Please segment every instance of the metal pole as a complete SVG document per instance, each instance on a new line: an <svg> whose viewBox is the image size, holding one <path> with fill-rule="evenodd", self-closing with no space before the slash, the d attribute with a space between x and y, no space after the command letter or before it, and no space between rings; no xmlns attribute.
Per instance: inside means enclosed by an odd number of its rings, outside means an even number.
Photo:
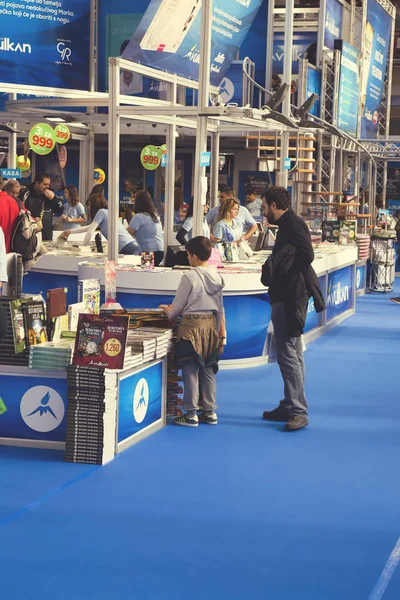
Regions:
<svg viewBox="0 0 400 600"><path fill-rule="evenodd" d="M219 172L219 164L220 142L220 132L212 134L211 143L211 178L210 191L211 199L210 197L211 208L217 206L218 202L218 194Z"/></svg>
<svg viewBox="0 0 400 600"><path fill-rule="evenodd" d="M91 92L97 91L97 64L98 42L98 11L97 0L91 0L90 7L91 16L90 39L90 46L91 50L90 59L90 75L89 88Z"/></svg>
<svg viewBox="0 0 400 600"><path fill-rule="evenodd" d="M17 133L8 133L8 148L7 167L11 169L16 169L17 149ZM17 100L17 94L9 94L9 101ZM17 124L14 122L12 122L11 125L14 129Z"/></svg>
<svg viewBox="0 0 400 600"><path fill-rule="evenodd" d="M120 105L120 58L109 58L109 127L108 150L109 154L108 165L108 213L109 217L108 226L108 259L114 261L118 260L119 247L118 249L119 227L119 190L120 168L120 117L118 113L118 109Z"/></svg>
<svg viewBox="0 0 400 600"><path fill-rule="evenodd" d="M325 31L326 9L326 0L320 0L319 17L318 33L317 50L317 66L321 66L323 54L325 35Z"/></svg>
<svg viewBox="0 0 400 600"><path fill-rule="evenodd" d="M204 209L203 207L206 201L206 178L205 167L201 167L201 154L207 150L207 128L208 120L206 117L198 116L197 123L196 149L195 156L195 177L194 196L193 219L193 236L201 235L203 229ZM213 4L213 0L203 0L202 5L201 16L200 54L198 108L200 113L203 109L208 107L210 94L210 72L211 50L211 33Z"/></svg>
<svg viewBox="0 0 400 600"><path fill-rule="evenodd" d="M176 152L176 126L174 122L173 124L167 126L166 142L167 148L167 163L165 169L165 198L164 227L165 249L170 245L174 243L175 238L173 230L174 226L174 211L175 189L175 174ZM168 93L168 98L174 106L176 102L177 86L175 84L167 83Z"/></svg>
<svg viewBox="0 0 400 600"><path fill-rule="evenodd" d="M268 5L267 29L266 48L266 75L265 86L267 90L271 90L272 85L273 59L274 33L274 20L275 0L269 0Z"/></svg>
<svg viewBox="0 0 400 600"><path fill-rule="evenodd" d="M291 87L292 71L293 35L294 5L294 0L287 0L286 4L285 21L284 65L283 82L289 84ZM279 184L284 187L287 187L288 183L288 171L285 167L285 161L284 159L289 157L289 132L285 131L281 133L281 146L279 170L278 176L279 178ZM282 105L282 112L285 116L290 117L291 96L290 89Z"/></svg>

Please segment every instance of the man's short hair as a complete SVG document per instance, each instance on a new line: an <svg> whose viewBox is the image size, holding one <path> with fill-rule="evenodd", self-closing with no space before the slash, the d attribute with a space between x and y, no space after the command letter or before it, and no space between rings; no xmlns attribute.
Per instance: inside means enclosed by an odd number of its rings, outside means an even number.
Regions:
<svg viewBox="0 0 400 600"><path fill-rule="evenodd" d="M193 255L197 256L200 260L204 262L208 261L211 255L212 248L210 240L206 237L202 236L198 236L191 238L187 243L185 247L188 252Z"/></svg>
<svg viewBox="0 0 400 600"><path fill-rule="evenodd" d="M225 187L227 188L223 188L220 193L222 193L227 196L230 197L235 197L235 194L233 189L229 187Z"/></svg>
<svg viewBox="0 0 400 600"><path fill-rule="evenodd" d="M281 210L285 210L291 207L291 198L289 193L287 189L283 187L277 186L272 186L265 191L265 201L270 207L272 203L276 204L277 209Z"/></svg>
<svg viewBox="0 0 400 600"><path fill-rule="evenodd" d="M40 173L37 173L34 178L34 183L42 183L44 179L50 179L51 181L51 176L48 174L44 172Z"/></svg>
<svg viewBox="0 0 400 600"><path fill-rule="evenodd" d="M246 196L254 195L256 194L254 189L252 188L248 188L246 192Z"/></svg>
<svg viewBox="0 0 400 600"><path fill-rule="evenodd" d="M20 183L17 180L13 179L9 179L4 185L2 189L2 191L9 193L13 192L14 187Z"/></svg>

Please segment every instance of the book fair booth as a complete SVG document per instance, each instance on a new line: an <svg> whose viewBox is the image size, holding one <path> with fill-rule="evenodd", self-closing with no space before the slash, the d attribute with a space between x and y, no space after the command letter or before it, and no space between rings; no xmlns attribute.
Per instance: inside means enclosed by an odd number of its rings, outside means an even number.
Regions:
<svg viewBox="0 0 400 600"><path fill-rule="evenodd" d="M182 383L174 357L175 330L157 306L171 303L185 268L170 259L178 252L175 226L177 185L184 178L189 197L193 194L193 235L201 234L206 195L216 207L221 184L240 190L242 201L248 190L274 183L290 188L293 209L307 221L315 249L314 267L326 300L327 310L319 315L310 299L304 338L307 344L356 312L356 297L370 290L385 292L392 288L395 264L392 229L375 207L375 196L385 194L392 63L394 8L387 0L355 2L322 0L318 8L301 9L296 2L238 2L236 19L245 29L223 52L216 41L212 23L226 6L222 0L202 0L187 17L191 35L198 37L198 52L191 47L182 57L185 35L171 31L172 48L160 48L159 29L168 0L153 0L120 58L109 54L106 78L108 91L102 91L97 76L99 10L96 2L88 2L90 67L85 83L45 87L13 80L0 83L0 91L9 95L0 118L0 135L8 152L2 178L29 178L44 165L43 157L54 151L65 187L65 161L76 153L76 181L82 199L87 197L94 183L106 184L109 213L108 239L85 248L81 234L64 241L55 230L54 239L21 281L21 262L15 257L8 259L15 283L0 300L7 317L7 331L0 345L0 376L3 392L0 401L0 443L64 449L66 460L105 463L115 454L166 425L167 418L181 413ZM223 276L228 343L219 366L246 369L275 361L268 290L260 283L261 267L272 250L275 231L259 215L257 232L250 241L251 255L234 259L223 250L212 255ZM118 256L118 241L124 174L124 157L129 147L141 150L142 187L150 188L163 211L165 262L156 268L148 256ZM266 68L261 82L253 55L237 59L241 42L256 20L258 10L267 40ZM157 82L157 95L130 95L121 84L138 80ZM223 87L232 83L223 67L227 56L238 77L239 98L226 96ZM306 47L315 46L315 57L299 51L299 41ZM99 167L99 146L105 146L103 161ZM370 80L379 73L379 85Z"/></svg>

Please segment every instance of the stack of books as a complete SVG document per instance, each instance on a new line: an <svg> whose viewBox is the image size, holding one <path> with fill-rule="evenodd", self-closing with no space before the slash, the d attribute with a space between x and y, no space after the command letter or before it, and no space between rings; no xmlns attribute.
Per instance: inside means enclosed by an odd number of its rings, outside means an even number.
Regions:
<svg viewBox="0 0 400 600"><path fill-rule="evenodd" d="M65 462L99 464L104 464L114 459L118 385L116 373L105 369L70 365L67 370L68 390L67 428L65 458Z"/></svg>
<svg viewBox="0 0 400 600"><path fill-rule="evenodd" d="M182 416L183 412L182 410L183 406L182 393L183 395L182 378L179 372L179 368L176 360L175 347L177 331L175 327L172 331L172 336L170 342L170 348L167 357L167 402L166 411L167 417L177 417Z"/></svg>
<svg viewBox="0 0 400 600"><path fill-rule="evenodd" d="M15 366L23 366L27 367L29 361L24 318L20 304L22 300L6 297L0 297L0 311L3 313L4 329L2 333L0 344L0 365ZM12 303L15 303L15 310L19 313L14 315L14 326L13 325L13 314L11 309ZM15 325L16 339L15 343L14 340L14 327Z"/></svg>
<svg viewBox="0 0 400 600"><path fill-rule="evenodd" d="M156 353L156 338L152 335L147 335L137 329L128 331L127 344L127 349L130 349L132 354L141 354L143 363L151 361L155 359Z"/></svg>
<svg viewBox="0 0 400 600"><path fill-rule="evenodd" d="M125 353L124 364L124 369L129 369L134 368L143 364L143 356L142 352L138 352L131 346L127 345Z"/></svg>
<svg viewBox="0 0 400 600"><path fill-rule="evenodd" d="M72 359L75 340L64 340L64 341L43 343L29 348L29 366L31 369L44 370L66 370Z"/></svg>

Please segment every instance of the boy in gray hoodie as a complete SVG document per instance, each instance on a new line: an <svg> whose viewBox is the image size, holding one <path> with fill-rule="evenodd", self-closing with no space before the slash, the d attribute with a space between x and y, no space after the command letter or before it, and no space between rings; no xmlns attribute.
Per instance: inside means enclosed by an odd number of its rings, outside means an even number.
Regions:
<svg viewBox="0 0 400 600"><path fill-rule="evenodd" d="M192 268L184 273L173 302L171 306L161 305L171 321L181 316L176 349L177 358L181 365L184 387L184 397L183 402L186 414L174 420L177 425L192 427L198 426L199 422L214 425L218 423L216 412L216 378L219 357L222 353L226 337L223 298L224 281L216 269L209 267L208 262L211 255L211 244L209 238L198 236L191 239L186 245L189 262ZM198 411L202 411L198 417Z"/></svg>

